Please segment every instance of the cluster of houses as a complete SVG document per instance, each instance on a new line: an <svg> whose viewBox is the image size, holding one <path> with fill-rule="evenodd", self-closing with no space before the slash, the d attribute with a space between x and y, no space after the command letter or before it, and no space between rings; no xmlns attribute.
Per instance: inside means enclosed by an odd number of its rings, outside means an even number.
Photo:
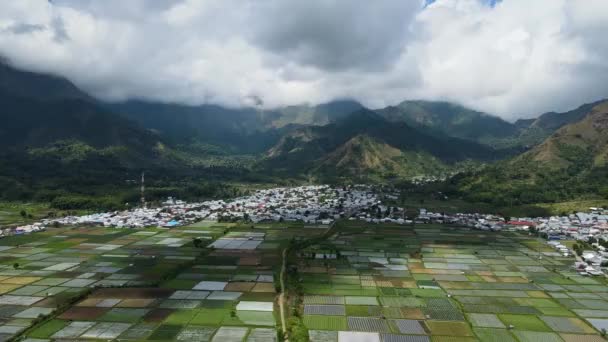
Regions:
<svg viewBox="0 0 608 342"><path fill-rule="evenodd" d="M253 223L266 222L296 221L319 225L331 225L336 219L345 218L373 223L418 224L434 223L439 224L449 224L487 231L526 231L546 238L551 246L563 256L569 256L573 253L558 241L563 239L585 241L591 248L582 252L575 267L580 274L593 275L602 274L601 267L608 262L608 210L601 208L590 208L589 212L580 212L562 216L528 218L513 218L509 220L497 215L460 213L456 214L437 213L421 209L416 217L407 218L405 209L382 204L380 197L389 199L399 196L393 193L378 194L383 190L364 185L341 187L320 185L316 186L287 187L259 190L250 195L226 201L217 200L189 203L170 198L157 208L139 208L125 211L98 213L87 215L45 219L35 223L1 231L1 235L23 234L43 230L50 226L67 225L96 225L121 228L162 227L172 227L185 225L203 220L216 221L230 221L245 220Z"/></svg>
<svg viewBox="0 0 608 342"><path fill-rule="evenodd" d="M318 186L305 186L289 188L277 188L260 190L248 196L236 198L228 201L218 200L189 203L170 198L157 208L139 208L130 210L46 219L36 223L15 228L9 233L18 234L38 231L50 226L65 225L97 225L120 228L163 227L172 227L190 224L201 220L220 221L246 220L255 223L267 221L302 221L306 223L328 225L341 217L345 217L379 204L378 197L371 187L363 185L344 187L332 187L325 185Z"/></svg>
<svg viewBox="0 0 608 342"><path fill-rule="evenodd" d="M608 210L593 207L587 212L579 212L564 216L560 216L514 219L514 222L520 223L520 229L527 230L533 227L536 232L540 234L546 234L547 240L573 239L586 241L590 239L600 240L601 239L608 240Z"/></svg>

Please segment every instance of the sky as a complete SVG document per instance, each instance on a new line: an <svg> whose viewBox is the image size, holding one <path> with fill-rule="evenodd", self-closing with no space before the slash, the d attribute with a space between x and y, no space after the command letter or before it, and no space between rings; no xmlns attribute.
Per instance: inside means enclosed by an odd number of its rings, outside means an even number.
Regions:
<svg viewBox="0 0 608 342"><path fill-rule="evenodd" d="M511 120L533 117L548 111L564 111L608 96L608 0L596 0L281 0L1 0L0 5L0 55L19 68L64 76L89 93L104 100L119 101L132 98L197 105L209 103L233 107L257 105L267 108L306 103L316 104L338 99L354 99L371 108L378 108L413 99L452 101Z"/></svg>

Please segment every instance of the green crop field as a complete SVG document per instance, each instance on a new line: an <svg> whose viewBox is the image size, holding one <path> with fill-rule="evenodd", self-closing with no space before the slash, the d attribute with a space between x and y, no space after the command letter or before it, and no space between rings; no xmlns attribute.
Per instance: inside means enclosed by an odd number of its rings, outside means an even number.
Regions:
<svg viewBox="0 0 608 342"><path fill-rule="evenodd" d="M121 229L94 227L62 227L27 235L6 237L0 243L0 339L81 340L163 341L172 340L278 340L280 324L277 301L278 280L283 248L290 246L287 264L286 284L289 298L286 312L290 329L308 331L313 340L339 341L340 336L374 336L379 340L397 340L403 335L413 335L421 341L550 341L562 339L568 341L591 341L602 336L597 329L608 317L608 287L604 278L581 277L570 270L574 260L555 254L538 239L514 233L484 232L438 225L399 226L348 221L340 223L321 239L326 229L312 229L300 224L265 224L259 225L204 223L173 229ZM209 248L215 242L250 241L249 237L261 240L252 250ZM195 237L205 237L203 245L197 248L192 242ZM539 249L544 257L538 260Z"/></svg>

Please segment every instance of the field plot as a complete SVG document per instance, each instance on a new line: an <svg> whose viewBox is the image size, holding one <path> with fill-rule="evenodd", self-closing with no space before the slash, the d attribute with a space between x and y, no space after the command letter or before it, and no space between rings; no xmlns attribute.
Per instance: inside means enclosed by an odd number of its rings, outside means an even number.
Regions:
<svg viewBox="0 0 608 342"><path fill-rule="evenodd" d="M570 270L574 259L561 257L535 239L513 233L481 232L464 228L427 225L408 227L385 224L368 225L358 222L342 222L327 240L300 251L297 269L303 292L301 312L312 341L338 341L343 338L389 341L563 341L595 341L601 339L600 330L608 325L608 288L604 279L579 277ZM541 249L542 259L537 258Z"/></svg>
<svg viewBox="0 0 608 342"><path fill-rule="evenodd" d="M150 228L137 230L94 227L55 228L29 235L8 237L0 240L0 341L16 336L42 341L61 340L113 340L132 341L152 340L231 341L276 341L277 315L275 311L276 281L281 250L291 241L320 234L323 230L306 231L300 226L293 228L273 226L262 228L250 225L207 223L169 229ZM242 242L222 245L222 238ZM197 247L193 246L195 238L203 242Z"/></svg>
<svg viewBox="0 0 608 342"><path fill-rule="evenodd" d="M44 341L58 340L189 341L272 341L277 339L278 317L276 299L281 252L290 242L308 239L325 231L294 224L248 225L205 222L193 226L168 229L59 228L26 236L16 236L0 240L0 341L16 336ZM339 223L326 240L298 251L290 269L302 295L296 307L311 341L420 341L601 341L600 330L608 328L608 287L604 279L582 277L571 271L572 259L557 256L540 247L543 258L538 258L540 243L528 237L510 233L485 232L431 225L414 226L370 225L351 221ZM198 248L193 245L196 238L204 242Z"/></svg>

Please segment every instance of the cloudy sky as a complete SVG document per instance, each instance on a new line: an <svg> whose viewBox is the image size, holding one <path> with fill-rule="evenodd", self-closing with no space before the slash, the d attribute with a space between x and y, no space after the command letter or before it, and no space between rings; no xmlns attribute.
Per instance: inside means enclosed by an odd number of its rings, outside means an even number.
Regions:
<svg viewBox="0 0 608 342"><path fill-rule="evenodd" d="M1 0L0 5L0 54L22 69L62 74L91 94L107 100L138 98L193 104L210 103L232 106L251 105L260 98L266 108L303 103L319 103L341 98L353 98L372 108L395 104L406 99L450 100L510 119L535 116L544 111L570 109L582 103L608 97L608 0L305 0Z"/></svg>

